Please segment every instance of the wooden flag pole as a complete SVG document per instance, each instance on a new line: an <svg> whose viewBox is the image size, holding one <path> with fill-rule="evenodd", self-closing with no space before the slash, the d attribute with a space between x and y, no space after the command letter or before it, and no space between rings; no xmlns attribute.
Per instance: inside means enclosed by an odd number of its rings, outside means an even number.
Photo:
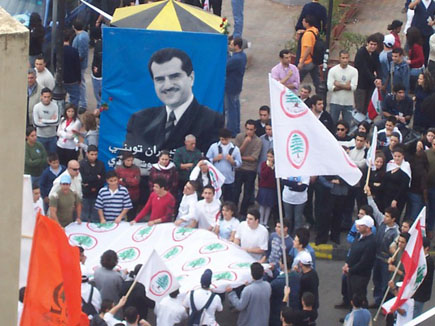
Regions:
<svg viewBox="0 0 435 326"><path fill-rule="evenodd" d="M284 234L284 227L282 209L281 191L280 178L276 178L277 191L278 203L279 216L280 226L281 246L283 258L283 263L285 271L284 270L285 279L285 283L288 288L289 286L289 280L287 270L286 272L287 267L287 263L286 250ZM289 306L289 299L287 302L287 306Z"/></svg>
<svg viewBox="0 0 435 326"><path fill-rule="evenodd" d="M125 296L125 299L126 301L134 288L137 282L136 277L129 289ZM137 278L137 275L136 276Z"/></svg>

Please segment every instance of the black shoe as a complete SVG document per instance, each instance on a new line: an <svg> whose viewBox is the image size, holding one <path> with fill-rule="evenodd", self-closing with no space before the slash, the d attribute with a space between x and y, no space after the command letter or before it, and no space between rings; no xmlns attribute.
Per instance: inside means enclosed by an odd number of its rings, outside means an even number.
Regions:
<svg viewBox="0 0 435 326"><path fill-rule="evenodd" d="M344 318L340 318L339 321L340 323L344 323Z"/></svg>
<svg viewBox="0 0 435 326"><path fill-rule="evenodd" d="M350 309L350 304L343 302L342 302L339 304L334 305L334 308L337 309Z"/></svg>
<svg viewBox="0 0 435 326"><path fill-rule="evenodd" d="M88 109L84 107L80 107L78 111L79 114L82 114L86 112L87 110Z"/></svg>

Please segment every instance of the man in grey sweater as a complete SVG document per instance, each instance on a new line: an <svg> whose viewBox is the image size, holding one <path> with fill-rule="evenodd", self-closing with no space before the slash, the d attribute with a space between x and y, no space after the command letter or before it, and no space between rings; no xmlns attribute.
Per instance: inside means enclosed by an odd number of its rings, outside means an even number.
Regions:
<svg viewBox="0 0 435 326"><path fill-rule="evenodd" d="M271 287L269 283L263 280L264 268L260 263L254 262L251 266L251 275L254 281L243 289L241 293L241 297L239 298L236 293L231 287L227 287L228 297L232 305L240 312L237 323L237 326L268 325L269 314L270 310L270 305Z"/></svg>

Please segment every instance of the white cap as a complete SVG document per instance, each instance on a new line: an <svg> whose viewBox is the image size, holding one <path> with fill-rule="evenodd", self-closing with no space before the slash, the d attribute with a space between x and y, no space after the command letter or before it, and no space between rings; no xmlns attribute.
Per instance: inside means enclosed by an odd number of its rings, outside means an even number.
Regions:
<svg viewBox="0 0 435 326"><path fill-rule="evenodd" d="M392 48L394 46L395 40L394 36L391 34L386 34L384 37L384 42L383 40L384 45L388 47L388 48Z"/></svg>
<svg viewBox="0 0 435 326"><path fill-rule="evenodd" d="M312 258L310 253L306 251L301 251L297 256L302 265L312 265Z"/></svg>
<svg viewBox="0 0 435 326"><path fill-rule="evenodd" d="M356 225L361 226L363 225L368 227L371 228L374 226L374 222L373 220L370 216L366 215L363 216L363 217L355 221Z"/></svg>

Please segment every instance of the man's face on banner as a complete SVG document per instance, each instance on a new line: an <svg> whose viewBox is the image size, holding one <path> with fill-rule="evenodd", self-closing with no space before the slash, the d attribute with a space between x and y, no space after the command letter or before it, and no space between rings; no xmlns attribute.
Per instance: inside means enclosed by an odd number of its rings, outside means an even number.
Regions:
<svg viewBox="0 0 435 326"><path fill-rule="evenodd" d="M194 78L194 71L189 77L187 74L182 68L182 61L178 58L173 57L170 61L160 64L153 62L151 65L151 70L154 77L153 79L156 93L158 97L163 103L171 108L177 108L188 100L192 93L192 90Z"/></svg>

